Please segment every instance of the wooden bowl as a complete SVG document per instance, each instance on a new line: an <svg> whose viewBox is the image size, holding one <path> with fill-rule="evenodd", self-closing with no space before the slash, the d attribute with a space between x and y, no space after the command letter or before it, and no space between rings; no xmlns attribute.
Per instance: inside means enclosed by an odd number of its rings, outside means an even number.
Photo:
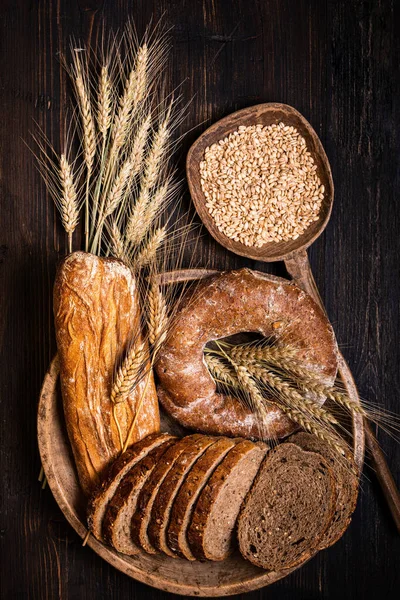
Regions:
<svg viewBox="0 0 400 600"><path fill-rule="evenodd" d="M235 253L256 260L267 262L282 260L287 256L300 249L307 249L325 228L329 220L332 208L334 193L333 181L330 166L323 147L315 131L304 117L292 107L284 104L274 103L265 103L237 111L220 120L210 127L194 142L188 153L186 165L187 176L190 192L198 214L210 233L221 245ZM307 147L313 158L317 167L317 173L326 190L320 211L318 220L312 223L298 239L284 242L269 242L259 248L247 246L228 237L218 229L206 205L206 200L201 187L200 176L200 163L204 158L205 149L235 131L240 125L249 126L259 124L266 126L282 122L288 125L294 126L305 139L307 143Z"/></svg>
<svg viewBox="0 0 400 600"><path fill-rule="evenodd" d="M188 596L219 597L247 592L258 589L273 583L300 567L277 572L267 572L244 560L238 551L224 562L192 562L160 555L149 555L143 551L133 557L121 554L90 536L87 543L97 554L120 571L139 581L167 592ZM58 384L59 372L58 356L55 356L44 379L40 396L38 410L38 443L43 468L50 488L61 510L70 524L82 539L86 537L86 500L80 488L66 429L62 406L60 387ZM186 270L163 275L160 282L164 284L208 277L217 271ZM162 413L161 429L179 435L187 433ZM361 438L363 423L353 419L353 427L354 441ZM353 452L361 471L363 454L356 446Z"/></svg>

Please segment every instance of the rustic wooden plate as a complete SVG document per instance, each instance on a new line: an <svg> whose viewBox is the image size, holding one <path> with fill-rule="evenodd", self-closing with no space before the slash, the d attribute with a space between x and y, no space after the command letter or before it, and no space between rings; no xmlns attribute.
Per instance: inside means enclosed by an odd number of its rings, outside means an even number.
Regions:
<svg viewBox="0 0 400 600"><path fill-rule="evenodd" d="M219 597L248 592L268 585L290 574L295 568L277 572L266 572L245 561L238 552L223 562L194 562L162 556L147 555L144 551L132 558L119 553L90 536L87 543L97 554L119 570L137 580L154 587L165 591L186 596L198 596ZM61 510L70 524L82 539L86 536L85 499L80 488L65 425L58 382L59 370L58 357L55 356L44 379L38 406L38 444L43 467L49 486ZM168 419L166 415L162 415L162 429L181 435L185 432ZM363 439L362 422L354 421L353 428L358 434L354 439ZM359 448L354 448L358 467L362 467L363 453ZM173 281L183 280L174 274ZM187 270L183 279L187 279L190 274ZM196 270L196 276L188 278L201 278Z"/></svg>

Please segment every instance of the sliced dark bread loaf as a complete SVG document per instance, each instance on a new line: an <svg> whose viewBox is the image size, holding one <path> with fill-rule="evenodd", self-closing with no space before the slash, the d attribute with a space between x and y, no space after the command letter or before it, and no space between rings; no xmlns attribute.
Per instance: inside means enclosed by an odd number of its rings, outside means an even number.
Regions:
<svg viewBox="0 0 400 600"><path fill-rule="evenodd" d="M177 493L185 478L193 465L204 452L210 446L216 442L217 438L203 435L201 436L196 435L188 437L194 440L175 461L161 485L154 500L147 531L150 543L157 550L159 550L170 556L176 556L169 548L167 542L167 530L169 523L172 506Z"/></svg>
<svg viewBox="0 0 400 600"><path fill-rule="evenodd" d="M197 461L189 472L176 497L172 507L169 524L167 532L167 541L169 549L178 556L192 561L196 559L190 549L187 539L187 529L190 523L195 504L200 494L212 473L215 469L222 461L226 455L239 441L230 438L222 437L214 444L208 448L205 452Z"/></svg>
<svg viewBox="0 0 400 600"><path fill-rule="evenodd" d="M283 443L271 452L264 462L243 504L238 521L238 538L240 551L244 557L257 566L273 571L293 567L307 560L318 547L332 520L336 503L336 486L334 476L328 463L320 454L304 451L294 443Z"/></svg>
<svg viewBox="0 0 400 600"><path fill-rule="evenodd" d="M160 445L173 437L167 433L154 433L136 443L117 459L112 464L102 484L89 501L88 510L88 528L97 539L102 540L102 523L107 506L122 479L131 468L154 448Z"/></svg>
<svg viewBox="0 0 400 600"><path fill-rule="evenodd" d="M334 544L343 534L351 522L351 518L356 506L358 494L358 485L357 468L351 453L347 451L345 457L340 457L337 452L316 437L306 432L300 432L290 437L288 441L294 443L299 446L304 450L320 453L326 460L332 469L336 478L337 496L335 512L332 522L320 543L318 549L324 549Z"/></svg>
<svg viewBox="0 0 400 600"><path fill-rule="evenodd" d="M161 459L167 449L176 442L176 438L172 438L152 450L127 473L120 483L113 497L108 504L104 517L102 531L105 542L112 546L119 552L129 555L133 555L138 553L139 549L133 542L131 538L131 527L130 527L132 515L135 510L138 496L143 485Z"/></svg>
<svg viewBox="0 0 400 600"><path fill-rule="evenodd" d="M234 534L237 518L243 501L256 475L268 449L266 445L261 443L255 444L247 439L240 442L231 449L213 473L198 498L187 533L187 539L193 556L198 559L223 560L228 557L235 547L235 538Z"/></svg>
<svg viewBox="0 0 400 600"><path fill-rule="evenodd" d="M132 539L135 544L141 547L149 553L153 554L157 552L150 542L147 531L150 519L154 501L157 495L161 485L168 474L171 468L182 454L193 448L194 442L203 440L204 436L200 434L194 434L183 438L178 441L166 451L161 460L143 486L138 497L136 509L132 517L131 528Z"/></svg>

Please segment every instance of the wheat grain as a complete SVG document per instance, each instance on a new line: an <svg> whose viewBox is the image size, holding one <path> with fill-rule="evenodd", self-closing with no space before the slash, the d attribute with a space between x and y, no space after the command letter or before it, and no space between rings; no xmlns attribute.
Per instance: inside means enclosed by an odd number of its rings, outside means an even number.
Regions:
<svg viewBox="0 0 400 600"><path fill-rule="evenodd" d="M158 228L152 233L147 241L142 248L138 253L134 261L133 266L134 270L137 271L147 266L155 260L157 252L165 239L167 234L167 226L163 226Z"/></svg>
<svg viewBox="0 0 400 600"><path fill-rule="evenodd" d="M267 243L296 240L314 221L318 220L325 192L317 173L317 166L307 148L305 140L296 129L281 122L264 127L260 124L249 126L241 126L225 138L205 149L204 159L200 164L201 187L204 193L207 207L218 229L228 237L247 246L260 247Z"/></svg>
<svg viewBox="0 0 400 600"><path fill-rule="evenodd" d="M110 397L113 404L117 404L126 400L139 378L143 371L143 367L148 359L148 352L144 344L137 345L134 343L116 374Z"/></svg>
<svg viewBox="0 0 400 600"><path fill-rule="evenodd" d="M97 113L98 127L104 142L112 121L112 86L108 71L108 65L103 65L101 69L98 93L98 109Z"/></svg>

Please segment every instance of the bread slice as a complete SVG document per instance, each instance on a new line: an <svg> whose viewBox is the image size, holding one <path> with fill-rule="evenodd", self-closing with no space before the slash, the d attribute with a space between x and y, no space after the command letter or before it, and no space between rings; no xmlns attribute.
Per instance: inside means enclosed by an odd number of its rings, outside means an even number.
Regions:
<svg viewBox="0 0 400 600"><path fill-rule="evenodd" d="M268 570L279 570L293 567L307 560L318 547L332 520L336 503L336 490L335 479L327 461L320 454L304 451L294 443L283 443L271 452L263 464L244 502L238 521L238 538L240 551L244 557L254 564Z"/></svg>
<svg viewBox="0 0 400 600"><path fill-rule="evenodd" d="M193 439L192 444L188 445L187 449L176 459L167 475L162 483L154 500L148 527L148 535L151 545L157 550L159 550L170 556L175 556L173 552L169 549L167 542L167 530L169 522L172 505L182 483L190 470L192 466L211 444L215 443L217 438L209 436L201 435L187 436Z"/></svg>
<svg viewBox="0 0 400 600"><path fill-rule="evenodd" d="M211 476L198 498L187 533L187 539L193 556L198 559L223 560L233 551L235 544L234 530L241 505L256 475L268 449L266 445L261 443L255 444L247 439L237 444L226 456Z"/></svg>
<svg viewBox="0 0 400 600"><path fill-rule="evenodd" d="M357 469L352 454L348 451L344 457L338 456L338 453L316 437L306 432L300 432L290 437L289 441L296 444L306 451L311 451L320 453L327 461L333 471L336 478L337 496L335 511L331 524L322 539L319 545L319 549L324 549L332 545L341 538L344 533L351 522L351 518L356 506L358 494L358 484Z"/></svg>
<svg viewBox="0 0 400 600"><path fill-rule="evenodd" d="M119 552L129 555L134 555L138 553L139 549L133 542L131 538L131 528L130 526L132 515L135 510L138 495L143 485L154 469L165 452L171 445L175 443L176 439L169 439L159 446L153 449L128 472L120 483L113 497L109 503L104 516L102 529L105 542L112 546Z"/></svg>
<svg viewBox="0 0 400 600"><path fill-rule="evenodd" d="M152 555L157 552L150 542L147 531L155 498L164 480L175 463L183 453L185 453L192 448L195 441L203 440L204 436L200 434L194 434L183 438L178 441L166 451L161 460L148 479L142 488L137 501L136 509L132 517L131 526L131 533L133 542Z"/></svg>
<svg viewBox="0 0 400 600"><path fill-rule="evenodd" d="M114 495L120 482L132 467L153 449L171 439L177 439L167 433L154 433L133 445L112 464L102 484L90 499L88 507L88 528L97 539L102 540L102 525L104 516L109 502Z"/></svg>
<svg viewBox="0 0 400 600"><path fill-rule="evenodd" d="M207 449L203 455L199 458L190 471L180 489L173 504L167 534L167 541L169 549L178 556L192 561L196 559L190 549L187 539L187 529L190 523L193 510L196 502L200 494L212 473L226 455L239 441L226 437L222 437L217 442Z"/></svg>

